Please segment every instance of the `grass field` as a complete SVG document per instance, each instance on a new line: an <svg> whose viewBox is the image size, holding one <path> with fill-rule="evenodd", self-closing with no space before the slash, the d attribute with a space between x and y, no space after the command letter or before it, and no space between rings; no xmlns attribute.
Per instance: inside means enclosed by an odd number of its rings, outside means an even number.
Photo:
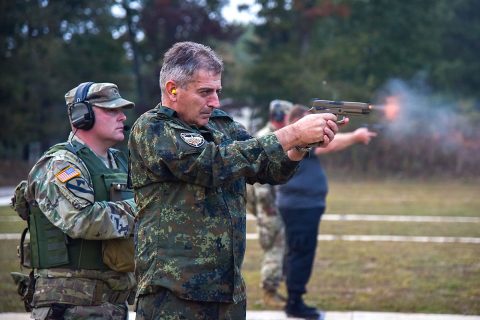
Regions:
<svg viewBox="0 0 480 320"><path fill-rule="evenodd" d="M478 245L458 244L367 243L334 241L319 243L313 275L308 286L306 301L324 310L349 311L381 311L427 313L472 314L480 314L480 249ZM258 285L259 281L258 263L262 256L257 241L248 241L244 271L248 288L248 304L250 309L262 309L260 301L261 291Z"/></svg>
<svg viewBox="0 0 480 320"><path fill-rule="evenodd" d="M308 287L307 301L324 310L352 311L350 310L468 314L480 314L480 244L442 243L377 242L320 241L318 247L314 271ZM327 213L344 214L412 215L480 217L480 183L476 181L358 181L331 181ZM353 235L393 235L416 236L474 237L480 238L480 223L441 223L322 221L320 234ZM16 259L16 240L0 241L0 290L4 293L0 298L0 312L22 311L22 305L18 299L9 272L19 269ZM259 271L262 253L256 240L248 240L243 272L248 286L248 309L262 309ZM3 221L0 225L0 233L21 232L22 221ZM8 207L0 207L0 218L15 215ZM247 233L255 233L255 221L248 221Z"/></svg>

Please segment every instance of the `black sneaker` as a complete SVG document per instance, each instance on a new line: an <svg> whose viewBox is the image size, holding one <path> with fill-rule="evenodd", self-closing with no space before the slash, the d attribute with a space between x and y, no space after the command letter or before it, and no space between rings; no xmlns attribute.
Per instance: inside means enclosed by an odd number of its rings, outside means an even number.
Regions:
<svg viewBox="0 0 480 320"><path fill-rule="evenodd" d="M285 311L288 317L304 318L309 319L322 319L323 317L323 311L321 314L316 308L305 305L305 304L302 299L298 299L293 301L289 300L285 308Z"/></svg>

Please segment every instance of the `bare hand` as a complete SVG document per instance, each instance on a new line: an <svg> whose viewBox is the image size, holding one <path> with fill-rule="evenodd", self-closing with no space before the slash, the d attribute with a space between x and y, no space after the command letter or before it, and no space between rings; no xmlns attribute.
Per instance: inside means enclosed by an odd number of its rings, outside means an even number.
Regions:
<svg viewBox="0 0 480 320"><path fill-rule="evenodd" d="M372 138L377 136L377 133L375 132L369 131L368 128L357 128L353 133L355 141L359 142L357 143L369 144Z"/></svg>
<svg viewBox="0 0 480 320"><path fill-rule="evenodd" d="M326 113L324 114L311 114L307 115L291 125L294 129L297 134L298 140L298 145L307 145L315 143L322 142L328 144L332 139L333 141L334 136L338 131L338 127L335 122L337 118L334 114Z"/></svg>

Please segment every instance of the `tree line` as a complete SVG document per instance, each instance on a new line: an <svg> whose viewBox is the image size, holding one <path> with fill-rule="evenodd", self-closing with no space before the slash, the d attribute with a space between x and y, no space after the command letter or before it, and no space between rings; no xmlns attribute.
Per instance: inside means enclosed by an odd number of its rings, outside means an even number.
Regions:
<svg viewBox="0 0 480 320"><path fill-rule="evenodd" d="M473 0L390 1L386 0L307 0L301 1L257 0L256 5L260 8L255 25L230 22L220 13L226 1L214 0L201 1L109 0L102 1L84 0L65 1L33 0L2 1L0 15L1 68L0 81L0 159L24 159L26 151L35 143L41 151L54 143L65 139L68 129L63 94L82 81L114 82L118 84L122 95L136 102L137 108L129 115L129 122L159 102L158 75L164 51L177 41L197 41L211 46L224 57L223 98L232 106L250 106L256 117L266 120L269 101L279 98L308 105L312 98L383 103L387 94L396 94L387 85L394 79L399 79L415 90L422 85L422 95L430 97L428 108L438 108L454 116L457 127L448 127L446 122L438 121L438 130L443 131L440 142L438 132L421 129L416 137L413 130L426 125L415 119L424 114L423 105L409 115L413 120L407 133L388 129L368 149L360 147L323 159L327 166L343 167L347 170L361 170L371 174L380 173L430 174L445 173L467 175L480 170L475 165L480 157L479 134L474 125L480 117L479 89L480 83L480 62L476 55L480 50L480 2ZM375 115L366 120L354 120L349 129L367 123L383 122L382 116ZM455 149L447 147L456 143Z"/></svg>

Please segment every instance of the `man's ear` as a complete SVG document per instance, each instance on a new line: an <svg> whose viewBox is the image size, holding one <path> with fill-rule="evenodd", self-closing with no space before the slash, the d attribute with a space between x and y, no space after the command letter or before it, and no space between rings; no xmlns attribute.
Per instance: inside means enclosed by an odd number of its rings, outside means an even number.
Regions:
<svg viewBox="0 0 480 320"><path fill-rule="evenodd" d="M175 101L176 101L177 90L177 86L174 81L168 81L165 86L166 92L170 100Z"/></svg>

